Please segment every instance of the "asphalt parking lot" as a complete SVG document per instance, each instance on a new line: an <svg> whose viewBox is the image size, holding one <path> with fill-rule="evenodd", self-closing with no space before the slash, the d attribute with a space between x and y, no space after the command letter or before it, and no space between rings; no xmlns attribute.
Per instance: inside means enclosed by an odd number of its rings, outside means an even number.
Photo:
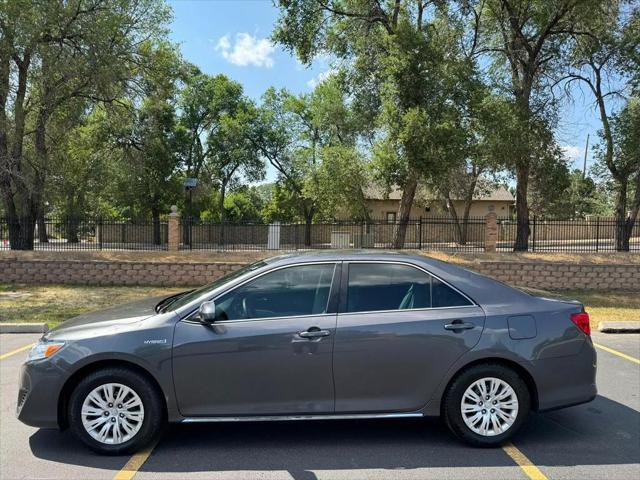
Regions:
<svg viewBox="0 0 640 480"><path fill-rule="evenodd" d="M26 350L15 351L37 340L38 335L6 335L0 335L0 479L15 479L206 479L230 478L237 479L420 479L632 479L640 476L640 335L593 334L594 341L607 349L598 348L598 397L588 404L542 414L533 414L526 425L514 438L512 447L501 449L473 449L456 442L438 420L400 420L222 424L171 426L148 457L144 454L131 457L101 457L85 449L70 433L35 429L19 423L14 416L19 368L26 356Z"/></svg>

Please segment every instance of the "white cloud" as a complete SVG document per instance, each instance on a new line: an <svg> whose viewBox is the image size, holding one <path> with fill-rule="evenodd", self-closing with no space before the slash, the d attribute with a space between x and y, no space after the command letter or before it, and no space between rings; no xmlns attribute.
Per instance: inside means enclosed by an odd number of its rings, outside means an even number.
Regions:
<svg viewBox="0 0 640 480"><path fill-rule="evenodd" d="M307 81L307 86L312 89L314 89L321 83L327 79L331 76L337 73L337 70L329 68L328 70L321 72L315 77Z"/></svg>
<svg viewBox="0 0 640 480"><path fill-rule="evenodd" d="M581 160L584 154L584 150L582 147L571 145L565 145L561 147L566 157L573 161Z"/></svg>
<svg viewBox="0 0 640 480"><path fill-rule="evenodd" d="M236 42L232 42L229 35L225 35L219 39L216 45L215 50L220 52L223 58L235 65L242 66L252 66L272 68L275 62L271 56L275 49L273 44L266 38L258 38L246 33L236 33L234 40Z"/></svg>

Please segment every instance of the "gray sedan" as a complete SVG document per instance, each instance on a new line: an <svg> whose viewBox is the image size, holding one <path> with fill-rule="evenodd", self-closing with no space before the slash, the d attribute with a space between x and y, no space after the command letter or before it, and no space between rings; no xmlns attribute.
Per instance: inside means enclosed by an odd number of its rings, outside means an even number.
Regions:
<svg viewBox="0 0 640 480"><path fill-rule="evenodd" d="M589 335L589 318L582 305L574 301L534 295L458 267L426 257L390 253L328 252L275 257L249 265L204 287L165 298L150 299L71 319L44 335L23 366L16 414L23 423L42 428L69 428L94 451L109 454L133 453L156 439L166 422L224 422L289 420L442 417L455 435L474 446L501 445L519 429L530 410L549 410L591 401L595 396L596 355Z"/></svg>

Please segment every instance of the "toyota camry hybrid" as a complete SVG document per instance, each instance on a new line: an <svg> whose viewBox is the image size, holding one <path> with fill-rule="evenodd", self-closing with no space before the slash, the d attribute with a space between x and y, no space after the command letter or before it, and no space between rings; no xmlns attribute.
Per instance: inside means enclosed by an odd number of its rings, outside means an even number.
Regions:
<svg viewBox="0 0 640 480"><path fill-rule="evenodd" d="M204 287L164 298L149 299L70 319L48 333L34 346L22 368L17 407L18 418L26 424L43 428L70 428L87 446L100 453L117 454L133 452L155 440L166 422L224 422L284 420L399 418L441 416L455 435L474 446L495 446L507 441L524 422L530 410L543 411L588 402L595 397L596 354L590 337L589 318L581 303L529 293L453 265L427 257L390 253L329 251L276 257L248 265Z"/></svg>

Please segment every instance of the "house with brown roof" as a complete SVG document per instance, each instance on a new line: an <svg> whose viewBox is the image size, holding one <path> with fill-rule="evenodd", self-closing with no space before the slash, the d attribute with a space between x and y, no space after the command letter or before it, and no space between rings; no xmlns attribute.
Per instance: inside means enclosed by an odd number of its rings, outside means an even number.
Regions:
<svg viewBox="0 0 640 480"><path fill-rule="evenodd" d="M508 189L503 186L479 192L473 198L470 211L470 217L482 217L492 211L496 213L498 217L510 217L513 213L515 206L515 198ZM402 193L401 189L393 188L389 191L376 185L372 185L365 190L365 200L370 212L371 219L382 220L395 221ZM448 213L442 200L434 198L424 189L419 188L412 207L410 218L414 219L427 217L446 216ZM454 198L452 200L458 215L462 216L464 209L464 199Z"/></svg>

